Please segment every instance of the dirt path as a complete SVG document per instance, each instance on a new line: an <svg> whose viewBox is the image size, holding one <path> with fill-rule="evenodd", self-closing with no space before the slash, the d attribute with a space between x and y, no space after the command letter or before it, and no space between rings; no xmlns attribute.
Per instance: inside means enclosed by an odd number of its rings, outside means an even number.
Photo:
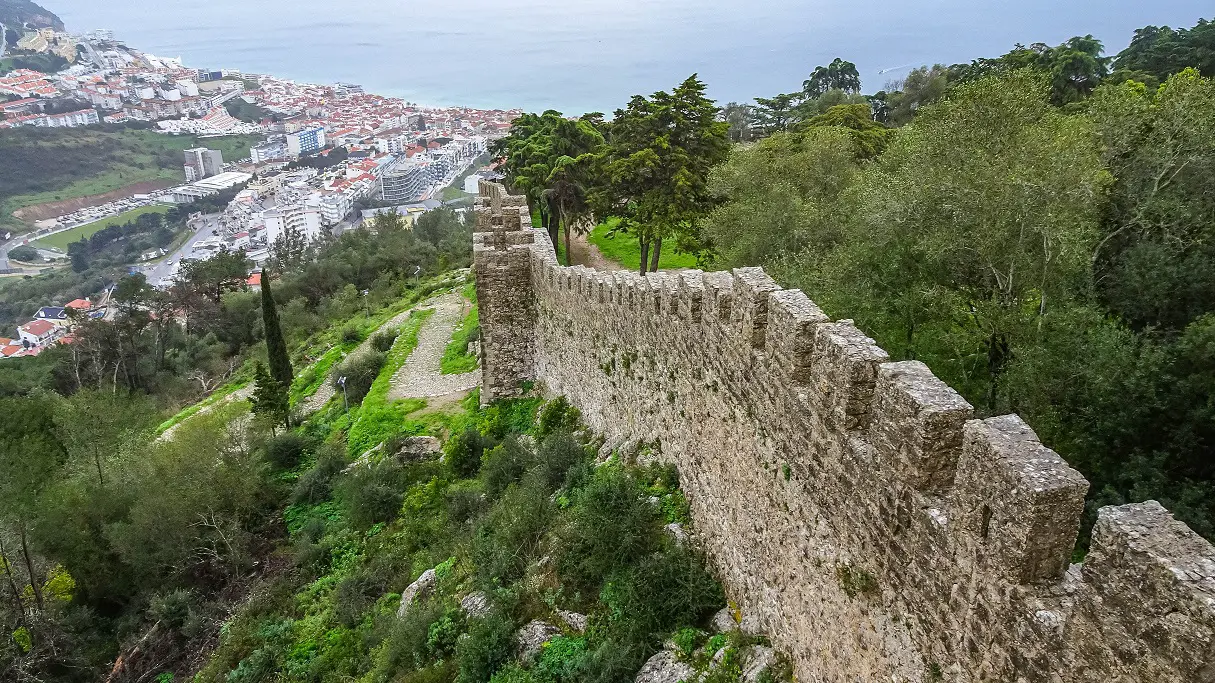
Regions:
<svg viewBox="0 0 1215 683"><path fill-rule="evenodd" d="M318 411L325 406L336 393L335 389L327 376L325 380L313 394L302 401L298 407L300 411L305 417ZM414 306L407 309L384 323L368 336L360 346L343 358L369 349L371 344L371 338L382 330L403 325L418 307ZM331 367L330 372L338 367L340 360Z"/></svg>
<svg viewBox="0 0 1215 683"><path fill-rule="evenodd" d="M622 270L621 266L603 256L598 247L588 241L588 233L579 234L575 232L571 237L570 248L573 265L581 265L599 270L610 271Z"/></svg>
<svg viewBox="0 0 1215 683"><path fill-rule="evenodd" d="M403 365L392 378L388 395L389 401L407 398L430 398L457 395L472 389L480 383L480 371L442 376L440 368L442 357L455 329L462 320L468 309L468 304L459 293L448 293L435 300L433 306L435 312L424 324L419 332L417 345Z"/></svg>

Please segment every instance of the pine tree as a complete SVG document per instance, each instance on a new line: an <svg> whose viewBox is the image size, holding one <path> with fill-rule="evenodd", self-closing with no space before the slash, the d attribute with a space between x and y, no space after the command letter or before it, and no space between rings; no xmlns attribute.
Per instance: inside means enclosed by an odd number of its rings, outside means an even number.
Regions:
<svg viewBox="0 0 1215 683"><path fill-rule="evenodd" d="M285 388L291 386L293 378L293 372L286 345L282 334L276 307L271 291L270 278L269 272L262 272L261 290L262 312L269 368L271 376Z"/></svg>

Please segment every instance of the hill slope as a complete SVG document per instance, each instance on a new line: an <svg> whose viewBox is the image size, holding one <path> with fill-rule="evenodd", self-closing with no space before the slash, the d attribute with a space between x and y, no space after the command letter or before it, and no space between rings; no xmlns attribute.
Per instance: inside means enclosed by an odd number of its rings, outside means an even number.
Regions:
<svg viewBox="0 0 1215 683"><path fill-rule="evenodd" d="M27 25L37 28L53 28L60 31L65 30L65 26L63 22L57 15L29 0L0 0L0 23L15 29Z"/></svg>

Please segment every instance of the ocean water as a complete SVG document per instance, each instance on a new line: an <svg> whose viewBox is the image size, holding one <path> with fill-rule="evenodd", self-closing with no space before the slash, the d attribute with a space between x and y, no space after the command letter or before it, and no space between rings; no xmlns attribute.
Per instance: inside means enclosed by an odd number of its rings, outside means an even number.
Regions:
<svg viewBox="0 0 1215 683"><path fill-rule="evenodd" d="M312 82L355 82L371 91L426 104L540 110L551 108L570 114L617 109L632 95L671 87L695 71L709 84L709 95L724 103L796 90L814 67L840 56L858 64L865 92L874 92L918 64L965 62L980 56L998 56L1019 42L1057 44L1072 36L1093 33L1112 55L1127 45L1135 28L1148 25L1192 26L1202 15L1215 15L1208 0L943 0L850 2L819 0L438 0L121 0L40 0L74 31L108 27L132 46L161 56L182 57L188 66L237 69Z"/></svg>

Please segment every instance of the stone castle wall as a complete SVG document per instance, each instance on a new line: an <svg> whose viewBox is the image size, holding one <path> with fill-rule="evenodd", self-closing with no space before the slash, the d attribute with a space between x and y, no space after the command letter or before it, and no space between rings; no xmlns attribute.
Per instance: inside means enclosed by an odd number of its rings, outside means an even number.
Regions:
<svg viewBox="0 0 1215 683"><path fill-rule="evenodd" d="M660 442L663 457L677 463L700 537L730 596L795 662L799 681L986 681L1215 682L1215 549L1154 502L1103 508L1084 564L1070 564L1088 483L1014 415L974 420L971 405L918 362L894 362L848 320L832 321L800 291L779 288L762 270L638 274L559 266L545 232L532 229L524 199L506 195L501 185L483 183L474 238L474 263L481 316L485 400L517 395L534 382L573 401L589 424L612 440Z"/></svg>

